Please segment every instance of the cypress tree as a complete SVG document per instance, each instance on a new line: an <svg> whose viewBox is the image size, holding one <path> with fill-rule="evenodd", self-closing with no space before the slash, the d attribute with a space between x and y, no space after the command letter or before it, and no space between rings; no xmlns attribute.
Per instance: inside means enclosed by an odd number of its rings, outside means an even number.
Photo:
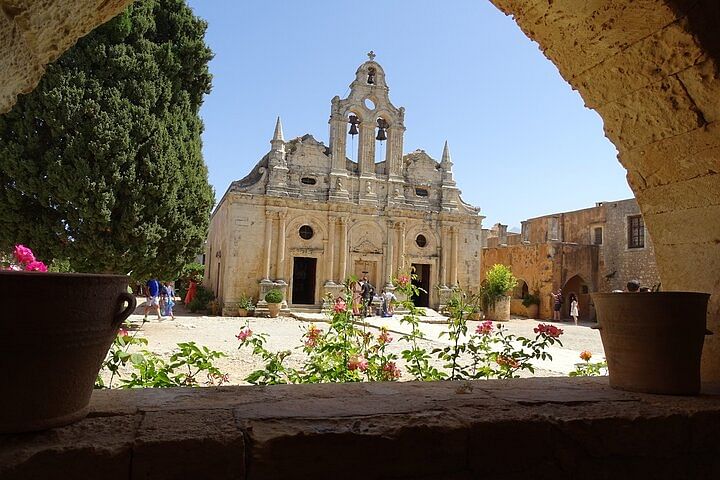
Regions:
<svg viewBox="0 0 720 480"><path fill-rule="evenodd" d="M202 250L214 198L201 152L202 123L198 111L212 83L207 64L213 56L203 39L207 24L195 16L184 0L137 0L122 14L87 35L48 68L37 89L19 99L13 110L0 117L0 250L6 251L18 242L31 247L40 259L67 258L73 271L132 273L137 278L153 275L171 279Z"/></svg>

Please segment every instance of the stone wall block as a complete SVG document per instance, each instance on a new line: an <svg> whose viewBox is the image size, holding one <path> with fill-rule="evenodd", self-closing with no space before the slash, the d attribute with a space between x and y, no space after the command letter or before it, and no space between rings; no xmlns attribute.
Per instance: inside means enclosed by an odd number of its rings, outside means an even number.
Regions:
<svg viewBox="0 0 720 480"><path fill-rule="evenodd" d="M293 419L250 421L245 424L252 447L252 456L249 460L248 478L276 479L301 478L313 479L338 478L338 473L344 479L389 478L428 478L443 477L443 474L465 470L467 435L461 422L448 412L435 410L395 416L384 415L355 417L336 417L317 419L310 422Z"/></svg>
<svg viewBox="0 0 720 480"><path fill-rule="evenodd" d="M691 68L684 70L677 75L708 123L711 123L720 120L720 103L717 98L720 98L720 75L719 71L720 67L715 59L709 59Z"/></svg>
<svg viewBox="0 0 720 480"><path fill-rule="evenodd" d="M616 145L622 154L628 149L636 148L697 129L705 124L701 114L683 86L675 77L668 77L663 81L649 86L624 97L616 102L610 102L596 109L604 119L606 136Z"/></svg>
<svg viewBox="0 0 720 480"><path fill-rule="evenodd" d="M245 478L244 446L243 433L236 427L232 410L206 410L146 412L140 426L133 450L132 470L131 474L132 478L174 479L210 478L220 480Z"/></svg>
<svg viewBox="0 0 720 480"><path fill-rule="evenodd" d="M0 113L8 111L15 102L17 94L27 93L32 90L39 80L44 72L44 67L36 63L33 52L28 45L19 28L0 10L0 47L3 52L0 56L0 70L3 74L3 80L0 84Z"/></svg>
<svg viewBox="0 0 720 480"><path fill-rule="evenodd" d="M720 205L720 174L706 175L682 182L668 184L637 191L636 195L638 200L643 206L643 213L647 215L660 214L667 212L675 212L683 215L686 210L708 207L708 212L713 212L713 207ZM698 235L707 236L696 227L704 224L711 229L711 224L716 222L707 222L703 218L700 224L691 224L695 228L688 228L688 222L677 226L683 228L687 233L680 231L666 232L673 237L686 235L693 239ZM676 241L669 241L663 243L685 243ZM698 241L706 241L710 239Z"/></svg>
<svg viewBox="0 0 720 480"><path fill-rule="evenodd" d="M139 417L134 415L124 415L111 417L89 418L68 426L35 433L28 433L20 435L0 435L0 478L8 480L53 479L59 478L78 479L102 478L109 480L128 480L132 455L132 446L139 422Z"/></svg>
<svg viewBox="0 0 720 480"><path fill-rule="evenodd" d="M610 101L614 101L651 84L661 81L666 77L690 68L703 57L703 51L697 40L688 30L687 19L670 24L657 32L641 40L578 76L572 83L579 82L582 87L585 104L590 108L596 108Z"/></svg>
<svg viewBox="0 0 720 480"><path fill-rule="evenodd" d="M637 185L632 185L636 193L641 189L679 182L720 171L720 121L710 124L678 136L669 138L625 152L619 156L621 164L630 170L631 175L640 175Z"/></svg>

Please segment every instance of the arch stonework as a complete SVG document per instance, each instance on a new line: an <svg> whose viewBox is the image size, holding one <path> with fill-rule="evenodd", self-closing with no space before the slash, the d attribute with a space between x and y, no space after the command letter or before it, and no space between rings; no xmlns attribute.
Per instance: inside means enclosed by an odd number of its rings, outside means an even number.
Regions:
<svg viewBox="0 0 720 480"><path fill-rule="evenodd" d="M620 163L626 168L628 181L638 201L648 229L655 243L655 254L664 289L713 292L708 311L708 329L720 331L720 211L720 103L720 75L717 68L720 55L720 35L717 28L720 18L720 5L713 1L658 0L590 2L531 0L490 0L504 13L511 15L526 35L538 43L545 56L555 64L563 78L581 95L587 107L595 110L603 117L605 133L618 149ZM703 380L720 380L720 337L707 337L703 354Z"/></svg>

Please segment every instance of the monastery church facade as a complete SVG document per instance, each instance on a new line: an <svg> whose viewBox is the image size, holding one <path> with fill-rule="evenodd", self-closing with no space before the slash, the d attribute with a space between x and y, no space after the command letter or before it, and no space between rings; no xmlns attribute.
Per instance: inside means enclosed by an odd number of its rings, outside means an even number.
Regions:
<svg viewBox="0 0 720 480"><path fill-rule="evenodd" d="M331 105L329 147L308 134L285 142L279 117L269 150L246 177L232 183L213 213L207 242L205 281L223 303L225 314L232 315L242 294L258 300L258 309L264 309L264 293L273 288L282 289L286 300L284 307L320 308L327 294L339 295L347 277L366 275L377 290L392 286L392 278L414 267L418 285L428 292L415 299L417 305L437 308L444 303L454 285L466 287L479 284L484 240L480 210L463 202L453 177L452 162L446 141L440 163L421 150L403 155L404 107L396 108L390 101L384 71L370 52L368 60L358 68L347 98L333 97ZM385 155L376 163L376 149Z"/></svg>

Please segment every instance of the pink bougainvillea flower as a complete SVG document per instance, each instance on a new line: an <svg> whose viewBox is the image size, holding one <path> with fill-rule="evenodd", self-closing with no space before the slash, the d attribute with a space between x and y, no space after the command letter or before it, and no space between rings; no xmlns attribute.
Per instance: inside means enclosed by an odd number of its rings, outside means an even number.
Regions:
<svg viewBox="0 0 720 480"><path fill-rule="evenodd" d="M381 344L386 344L390 343L393 339L393 338L389 333L387 329L387 327L381 327L381 332L378 336L378 342Z"/></svg>
<svg viewBox="0 0 720 480"><path fill-rule="evenodd" d="M493 325L492 321L488 320L487 320L478 325L476 329L476 333L483 335L488 335L492 333Z"/></svg>
<svg viewBox="0 0 720 480"><path fill-rule="evenodd" d="M22 264L29 264L35 261L34 255L30 248L24 246L24 245L20 244L16 245L13 253L18 262Z"/></svg>
<svg viewBox="0 0 720 480"><path fill-rule="evenodd" d="M585 350L581 352L579 356L584 361L589 362L592 357L592 353L590 351L586 350Z"/></svg>
<svg viewBox="0 0 720 480"><path fill-rule="evenodd" d="M343 313L347 311L347 306L345 302L342 298L338 297L335 301L334 305L333 310L336 314L339 313Z"/></svg>
<svg viewBox="0 0 720 480"><path fill-rule="evenodd" d="M543 334L549 337L557 338L561 336L564 331L558 328L553 325L547 324L540 324L533 330L537 334Z"/></svg>
<svg viewBox="0 0 720 480"><path fill-rule="evenodd" d="M383 365L382 369L387 379L395 379L400 378L401 374L400 369L396 366L395 362L390 361Z"/></svg>
<svg viewBox="0 0 720 480"><path fill-rule="evenodd" d="M128 335L128 330L127 330L124 328L120 328L118 332L118 336L123 337L129 336Z"/></svg>
<svg viewBox="0 0 720 480"><path fill-rule="evenodd" d="M363 371L363 372L367 370L368 366L368 361L361 355L353 355L348 361L348 369L352 371L357 370Z"/></svg>
<svg viewBox="0 0 720 480"><path fill-rule="evenodd" d="M408 285L410 283L411 279L409 275L403 274L398 277L397 281L400 286L404 287Z"/></svg>
<svg viewBox="0 0 720 480"><path fill-rule="evenodd" d="M29 263L26 264L25 269L27 271L32 271L47 272L47 267L44 263L39 261L34 260Z"/></svg>
<svg viewBox="0 0 720 480"><path fill-rule="evenodd" d="M248 327L246 325L236 336L236 338L242 342L246 341L252 334L252 330Z"/></svg>

